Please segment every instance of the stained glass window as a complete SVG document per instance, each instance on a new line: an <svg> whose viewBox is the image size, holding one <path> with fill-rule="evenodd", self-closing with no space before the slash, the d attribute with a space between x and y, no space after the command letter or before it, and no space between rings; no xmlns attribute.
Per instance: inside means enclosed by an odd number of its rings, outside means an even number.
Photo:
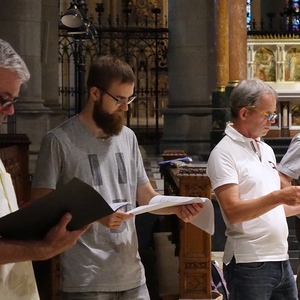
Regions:
<svg viewBox="0 0 300 300"><path fill-rule="evenodd" d="M300 31L300 20L299 16L300 2L299 0L286 0L286 5L283 14L284 17L285 29L291 31Z"/></svg>
<svg viewBox="0 0 300 300"><path fill-rule="evenodd" d="M294 14L292 19L293 25L293 30L298 31L299 31L300 27L299 12L299 0L297 1L292 1L292 3Z"/></svg>
<svg viewBox="0 0 300 300"><path fill-rule="evenodd" d="M247 24L247 30L251 30L252 26L251 22L252 22L251 4L252 0L247 0L246 11L246 16L247 20L246 18Z"/></svg>

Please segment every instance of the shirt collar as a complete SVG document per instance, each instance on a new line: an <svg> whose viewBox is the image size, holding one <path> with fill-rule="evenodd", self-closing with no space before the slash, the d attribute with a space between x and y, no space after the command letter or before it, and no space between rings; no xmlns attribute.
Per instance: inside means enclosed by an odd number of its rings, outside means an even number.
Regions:
<svg viewBox="0 0 300 300"><path fill-rule="evenodd" d="M229 136L232 140L234 140L238 142L248 143L254 140L253 138L248 138L244 136L235 129L233 128L233 124L229 124L226 126L225 133L225 134ZM261 140L261 138L258 138L254 141L260 142Z"/></svg>

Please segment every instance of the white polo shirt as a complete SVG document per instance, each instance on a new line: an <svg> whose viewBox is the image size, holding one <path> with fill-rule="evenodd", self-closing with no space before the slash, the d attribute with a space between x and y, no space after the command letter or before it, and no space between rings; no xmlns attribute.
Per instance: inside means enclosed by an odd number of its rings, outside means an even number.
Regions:
<svg viewBox="0 0 300 300"><path fill-rule="evenodd" d="M226 135L224 137L211 152L208 162L207 172L211 182L213 190L220 186L227 184L237 184L239 187L239 196L242 201L258 198L280 188L280 181L276 165L276 161L274 153L271 147L258 139L259 151L256 148L256 140L245 137L238 132L229 124L225 131ZM265 261L282 261L288 259L288 245L287 241L288 229L283 206L281 205L258 217L252 220L235 224L231 224L226 217L221 209L224 220L227 228L226 233L227 239L225 247L223 260L225 264L229 263L234 255L237 263L241 263Z"/></svg>

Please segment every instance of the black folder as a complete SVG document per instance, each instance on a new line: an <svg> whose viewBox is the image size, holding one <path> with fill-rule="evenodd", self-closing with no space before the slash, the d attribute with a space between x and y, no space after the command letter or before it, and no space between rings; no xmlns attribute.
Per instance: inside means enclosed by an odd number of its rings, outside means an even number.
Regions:
<svg viewBox="0 0 300 300"><path fill-rule="evenodd" d="M67 229L71 231L78 229L101 218L113 213L113 212L128 203L120 203L113 209L94 188L75 177L71 181L60 188L50 193L22 208L1 218L0 219L0 236L7 239L30 240L41 240L49 230L58 223L63 214L67 212L71 213L72 217L71 221L67 224Z"/></svg>

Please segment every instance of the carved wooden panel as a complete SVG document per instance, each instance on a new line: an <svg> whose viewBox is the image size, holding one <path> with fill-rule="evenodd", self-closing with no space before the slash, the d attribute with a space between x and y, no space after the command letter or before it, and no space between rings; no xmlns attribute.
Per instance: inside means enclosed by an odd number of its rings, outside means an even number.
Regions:
<svg viewBox="0 0 300 300"><path fill-rule="evenodd" d="M202 230L191 224L179 220L180 224L179 249L179 299L211 299L212 295L211 290L211 236ZM168 195L173 195L199 197L205 197L211 199L211 186L210 181L206 173L206 166L200 167L193 167L193 164L186 167L174 168L166 166L161 170L164 177L164 192ZM163 158L170 159L170 153L167 155Z"/></svg>
<svg viewBox="0 0 300 300"><path fill-rule="evenodd" d="M179 267L180 285L179 287L180 299L208 299L212 298L211 289L211 236L202 230L191 224L180 221L180 263ZM206 168L192 170L189 166L186 170L182 169L177 175L179 182L179 196L205 197L211 199L211 186L209 178L206 175Z"/></svg>
<svg viewBox="0 0 300 300"><path fill-rule="evenodd" d="M180 238L179 272L180 284L179 289L180 299L211 299L211 284L210 280L211 268L210 264L211 258L211 238L209 234L191 224L183 223L185 222L181 221Z"/></svg>

